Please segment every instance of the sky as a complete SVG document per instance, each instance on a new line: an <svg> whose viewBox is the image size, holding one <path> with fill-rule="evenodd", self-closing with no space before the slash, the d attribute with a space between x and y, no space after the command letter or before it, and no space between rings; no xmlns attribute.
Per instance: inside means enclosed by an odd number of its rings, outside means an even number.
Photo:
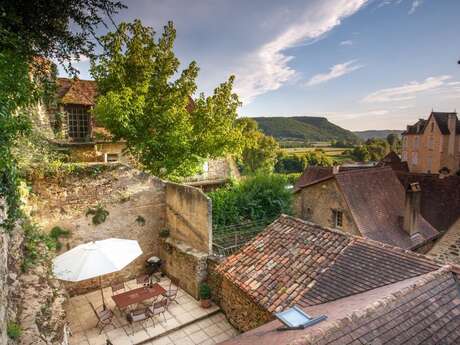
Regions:
<svg viewBox="0 0 460 345"><path fill-rule="evenodd" d="M128 7L115 17L115 22L130 21L139 18L160 33L168 20L172 20L177 30L175 51L184 69L193 59L201 67L197 82L199 91L209 95L216 86L232 75L236 76L235 89L243 104L238 112L240 116L324 116L332 122L350 130L385 129L402 129L419 118L427 118L431 111L452 111L460 107L460 49L458 19L460 0L209 0L124 0ZM92 79L88 71L89 63L84 57L76 65L80 70L80 79Z"/></svg>

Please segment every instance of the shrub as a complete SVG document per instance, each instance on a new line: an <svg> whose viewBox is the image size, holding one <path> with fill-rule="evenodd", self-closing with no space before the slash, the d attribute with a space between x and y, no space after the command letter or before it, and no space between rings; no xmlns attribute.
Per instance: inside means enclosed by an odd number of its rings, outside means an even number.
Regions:
<svg viewBox="0 0 460 345"><path fill-rule="evenodd" d="M292 194L287 188L287 177L274 174L269 175L257 175L249 177L239 183L236 183L228 187L209 193L213 207L213 224L217 226L223 226L241 223L249 221L264 220L277 217L282 213L291 214Z"/></svg>
<svg viewBox="0 0 460 345"><path fill-rule="evenodd" d="M8 322L7 329L7 334L10 339L14 340L18 340L20 337L22 333L22 330L20 325L14 322Z"/></svg>
<svg viewBox="0 0 460 345"><path fill-rule="evenodd" d="M58 226L56 226L52 228L49 235L55 242L55 246L56 250L60 250L62 247L62 243L60 242L60 238L62 237L66 237L66 238L70 236L70 231L66 229L64 229Z"/></svg>
<svg viewBox="0 0 460 345"><path fill-rule="evenodd" d="M211 290L208 284L206 283L202 283L200 286L199 293L200 299L204 300L212 298L211 297Z"/></svg>
<svg viewBox="0 0 460 345"><path fill-rule="evenodd" d="M140 215L138 215L135 221L136 221L136 223L140 226L144 226L146 222L144 217Z"/></svg>
<svg viewBox="0 0 460 345"><path fill-rule="evenodd" d="M104 206L98 205L94 208L89 208L86 213L85 215L88 216L88 215L92 215L92 221L94 225L98 225L104 222L107 218L109 214L109 212L102 207Z"/></svg>
<svg viewBox="0 0 460 345"><path fill-rule="evenodd" d="M160 230L159 235L161 238L165 238L169 237L170 233L169 229L165 228L164 228Z"/></svg>

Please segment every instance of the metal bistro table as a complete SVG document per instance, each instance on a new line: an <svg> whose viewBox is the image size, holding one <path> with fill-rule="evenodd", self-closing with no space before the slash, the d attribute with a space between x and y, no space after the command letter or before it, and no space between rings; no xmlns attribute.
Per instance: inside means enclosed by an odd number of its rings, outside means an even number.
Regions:
<svg viewBox="0 0 460 345"><path fill-rule="evenodd" d="M123 310L132 305L140 303L144 301L158 296L166 292L164 288L158 284L154 284L151 286L141 287L118 294L112 296L112 298L119 309Z"/></svg>

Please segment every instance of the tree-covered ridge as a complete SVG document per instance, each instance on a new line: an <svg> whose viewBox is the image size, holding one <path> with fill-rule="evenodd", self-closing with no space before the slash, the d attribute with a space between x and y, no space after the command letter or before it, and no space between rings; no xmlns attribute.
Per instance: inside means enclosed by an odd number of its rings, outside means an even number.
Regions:
<svg viewBox="0 0 460 345"><path fill-rule="evenodd" d="M401 130L366 130L362 131L358 131L352 132L364 140L366 140L374 138L379 139L383 139L387 138L388 135L393 134L400 136L403 131Z"/></svg>
<svg viewBox="0 0 460 345"><path fill-rule="evenodd" d="M279 140L285 140L289 139L293 140L320 141L343 141L356 143L360 141L359 137L350 131L344 129L330 122L325 117L314 117L302 116L300 117L257 117L253 118L258 122L260 128L265 134L270 135Z"/></svg>

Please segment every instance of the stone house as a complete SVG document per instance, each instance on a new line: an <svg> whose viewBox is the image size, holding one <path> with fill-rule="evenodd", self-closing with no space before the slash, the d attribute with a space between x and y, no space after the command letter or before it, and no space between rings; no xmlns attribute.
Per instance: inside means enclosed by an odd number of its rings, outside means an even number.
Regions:
<svg viewBox="0 0 460 345"><path fill-rule="evenodd" d="M91 113L92 108L94 107L97 95L96 81L64 78L57 78L56 107L47 111L50 119L50 124L54 133L54 142L64 149L67 149L70 153L72 160L78 162L104 162L127 161L127 158L123 154L125 144L121 141L113 141L110 133L97 122Z"/></svg>
<svg viewBox="0 0 460 345"><path fill-rule="evenodd" d="M294 189L294 212L297 217L328 227L336 228L351 234L364 237L406 249L426 252L440 233L424 218L421 212L421 193L420 186L415 182L410 183L405 189L400 182L396 174L391 167L387 167L347 170L343 171L340 167L329 168L317 167L308 167L299 180Z"/></svg>
<svg viewBox="0 0 460 345"><path fill-rule="evenodd" d="M460 168L460 122L456 113L432 112L427 120L423 119L418 120L414 125L409 125L402 135L403 144L402 147L402 160L408 163L411 172L420 173L440 173L455 174Z"/></svg>
<svg viewBox="0 0 460 345"><path fill-rule="evenodd" d="M438 344L455 344L460 336L458 329L460 321L456 316L460 311L460 293L457 278L458 268L438 265L428 257L398 248L287 216L283 215L238 252L213 268L220 280L214 279L213 290L230 322L239 329L247 332L223 343L227 345L266 344L407 344ZM290 310L294 305L312 318L324 315L324 320L303 328L289 328L277 318L277 313Z"/></svg>

